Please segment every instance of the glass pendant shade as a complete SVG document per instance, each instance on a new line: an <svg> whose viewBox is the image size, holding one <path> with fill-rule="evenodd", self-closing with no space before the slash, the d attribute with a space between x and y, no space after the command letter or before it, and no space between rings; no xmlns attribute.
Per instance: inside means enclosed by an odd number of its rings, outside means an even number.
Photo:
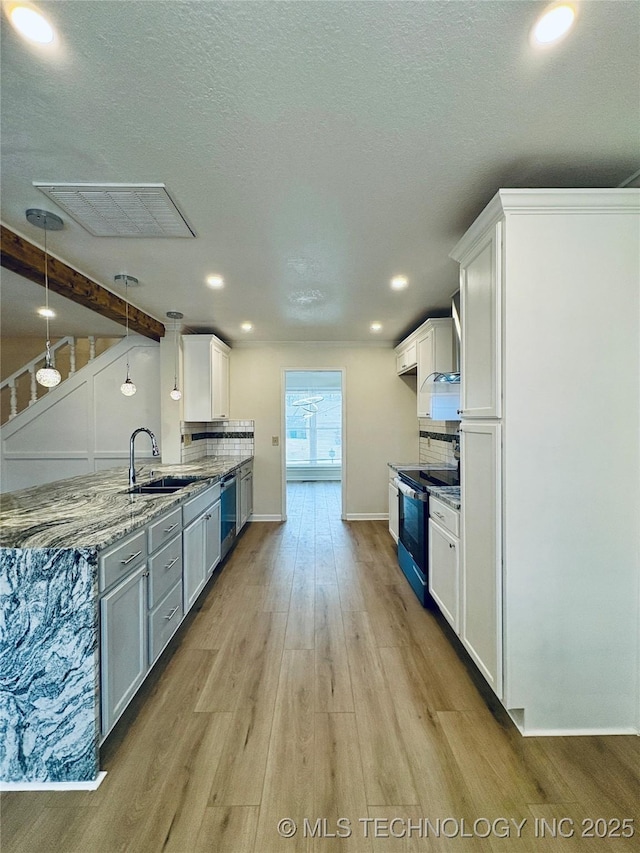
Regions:
<svg viewBox="0 0 640 853"><path fill-rule="evenodd" d="M136 393L137 389L135 385L129 377L127 378L120 388L122 394L128 397L132 396Z"/></svg>
<svg viewBox="0 0 640 853"><path fill-rule="evenodd" d="M182 395L181 391L176 387L178 386L174 386L173 390L170 392L170 396L172 399L177 401L181 399Z"/></svg>
<svg viewBox="0 0 640 853"><path fill-rule="evenodd" d="M36 376L36 381L44 387L50 388L58 385L61 380L61 373L47 361L44 366L37 371Z"/></svg>

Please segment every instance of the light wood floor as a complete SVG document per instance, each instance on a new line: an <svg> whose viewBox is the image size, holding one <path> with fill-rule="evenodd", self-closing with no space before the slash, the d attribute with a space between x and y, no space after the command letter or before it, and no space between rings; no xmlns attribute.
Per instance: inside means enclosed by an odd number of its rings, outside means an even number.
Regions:
<svg viewBox="0 0 640 853"><path fill-rule="evenodd" d="M169 653L160 675L154 675L103 748L103 765L109 774L97 792L8 794L2 797L2 853L157 853L263 853L295 851L329 851L374 853L510 851L637 851L640 739L632 737L522 739L498 709L491 711L437 614L422 609L399 571L385 522L340 522L338 484L294 485L289 495L289 522L251 524ZM584 819L635 819L635 839L580 838ZM536 838L536 820L558 821L568 838ZM278 821L294 819L299 829L291 840L278 836ZM304 832L305 817L313 828L317 818L325 818L323 839ZM331 838L340 817L350 821L351 836ZM487 833L488 821L498 821L488 838L460 836ZM425 837L425 817L441 835ZM511 826L511 838L498 837L506 823ZM524 825L519 840L512 820ZM615 833L615 822L603 828Z"/></svg>

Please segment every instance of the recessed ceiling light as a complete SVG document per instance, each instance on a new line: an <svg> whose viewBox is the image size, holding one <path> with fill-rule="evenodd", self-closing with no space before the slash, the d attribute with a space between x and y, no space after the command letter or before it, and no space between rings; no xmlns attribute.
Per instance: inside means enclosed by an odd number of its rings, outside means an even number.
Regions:
<svg viewBox="0 0 640 853"><path fill-rule="evenodd" d="M377 332L381 331L382 327L382 323L376 321L371 323L370 328L371 332Z"/></svg>
<svg viewBox="0 0 640 853"><path fill-rule="evenodd" d="M247 332L249 332L253 330L253 324L249 322L242 322L241 327L242 331Z"/></svg>
<svg viewBox="0 0 640 853"><path fill-rule="evenodd" d="M224 280L222 276L217 274L207 276L206 281L207 285L213 288L222 288L224 285Z"/></svg>
<svg viewBox="0 0 640 853"><path fill-rule="evenodd" d="M54 30L44 16L31 6L17 4L10 9L8 14L11 22L15 29L24 37L31 41L41 44L50 44L54 39Z"/></svg>
<svg viewBox="0 0 640 853"><path fill-rule="evenodd" d="M540 45L546 45L557 41L567 34L571 28L575 20L576 13L574 8L568 4L560 4L549 8L539 19L533 29L533 38L535 42Z"/></svg>
<svg viewBox="0 0 640 853"><path fill-rule="evenodd" d="M52 309L44 307L40 307L37 312L41 316L47 318L52 318L56 316L54 311Z"/></svg>
<svg viewBox="0 0 640 853"><path fill-rule="evenodd" d="M404 275L393 276L390 283L392 289L399 290L406 288L408 284L408 280Z"/></svg>

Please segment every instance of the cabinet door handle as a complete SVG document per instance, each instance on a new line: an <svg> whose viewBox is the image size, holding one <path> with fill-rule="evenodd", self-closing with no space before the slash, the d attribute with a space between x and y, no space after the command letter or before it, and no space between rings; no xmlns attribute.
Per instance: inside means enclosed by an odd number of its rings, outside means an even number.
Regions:
<svg viewBox="0 0 640 853"><path fill-rule="evenodd" d="M443 520L445 519L444 515L443 515L437 511L434 510L433 513L434 515Z"/></svg>
<svg viewBox="0 0 640 853"><path fill-rule="evenodd" d="M168 570L178 561L179 557L175 556L169 563L164 566L165 570Z"/></svg>
<svg viewBox="0 0 640 853"><path fill-rule="evenodd" d="M132 554L128 559L119 561L121 564L126 566L143 553L142 552L141 550L136 553Z"/></svg>
<svg viewBox="0 0 640 853"><path fill-rule="evenodd" d="M450 548L455 548L455 545L453 543L449 543L449 548L452 549Z"/></svg>
<svg viewBox="0 0 640 853"><path fill-rule="evenodd" d="M178 521L167 528L164 529L164 533L166 534L170 532L176 527L178 526Z"/></svg>
<svg viewBox="0 0 640 853"><path fill-rule="evenodd" d="M208 520L212 518L212 514L210 513L209 513L205 515L205 520Z"/></svg>
<svg viewBox="0 0 640 853"><path fill-rule="evenodd" d="M179 609L179 605L174 607L172 611L166 616L164 617L167 621L171 620L176 613Z"/></svg>
<svg viewBox="0 0 640 853"><path fill-rule="evenodd" d="M464 412L464 410L462 409L458 409L457 412L457 414L463 414Z"/></svg>

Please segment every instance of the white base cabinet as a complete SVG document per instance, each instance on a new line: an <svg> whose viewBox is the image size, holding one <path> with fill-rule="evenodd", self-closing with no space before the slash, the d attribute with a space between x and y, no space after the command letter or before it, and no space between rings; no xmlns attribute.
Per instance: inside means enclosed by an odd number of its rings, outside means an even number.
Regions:
<svg viewBox="0 0 640 853"><path fill-rule="evenodd" d="M110 592L103 596L100 602L101 640L101 726L103 737L109 732L131 700L144 679L148 670L147 589L147 568L144 562Z"/></svg>
<svg viewBox="0 0 640 853"><path fill-rule="evenodd" d="M187 613L204 587L220 560L221 530L220 503L220 486L217 485L185 504L184 511L185 522L189 522L183 532L183 580L184 612Z"/></svg>
<svg viewBox="0 0 640 853"><path fill-rule="evenodd" d="M448 526L446 521L436 515L440 502L431 498L430 502L429 537L429 591L442 613L456 633L459 633L460 579L459 538ZM455 512L446 507L450 513ZM455 513L456 519L459 513Z"/></svg>
<svg viewBox="0 0 640 853"><path fill-rule="evenodd" d="M389 488L389 531L396 544L399 538L399 511L398 490L393 481L397 473L390 469Z"/></svg>
<svg viewBox="0 0 640 853"><path fill-rule="evenodd" d="M502 617L502 554L500 509L501 505L501 469L500 425L495 423L464 421L461 426L461 492L463 496L462 529L463 552L461 586L461 614L460 637L463 644L497 696L502 699L503 682L502 677L503 634Z"/></svg>
<svg viewBox="0 0 640 853"><path fill-rule="evenodd" d="M237 506L236 521L237 533L238 535L252 514L253 510L253 464L251 461L242 465L237 474L237 480L236 484L237 494Z"/></svg>
<svg viewBox="0 0 640 853"><path fill-rule="evenodd" d="M100 631L100 707L102 740L107 736L133 697L148 673L173 636L221 560L220 483L207 488L100 553L98 564ZM242 511L247 517L252 511L252 464L244 463Z"/></svg>

